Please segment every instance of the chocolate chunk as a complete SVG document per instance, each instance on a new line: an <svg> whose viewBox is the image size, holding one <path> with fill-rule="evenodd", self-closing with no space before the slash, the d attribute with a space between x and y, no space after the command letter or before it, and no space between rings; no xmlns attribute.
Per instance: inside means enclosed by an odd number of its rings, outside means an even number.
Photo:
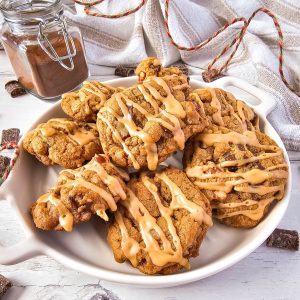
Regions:
<svg viewBox="0 0 300 300"><path fill-rule="evenodd" d="M10 162L10 158L4 156L0 156L0 178L4 175L5 171L8 166Z"/></svg>
<svg viewBox="0 0 300 300"><path fill-rule="evenodd" d="M236 166L229 166L228 169L230 172L236 172L238 169L238 167Z"/></svg>
<svg viewBox="0 0 300 300"><path fill-rule="evenodd" d="M131 67L123 66L119 65L121 66L117 66L115 70L115 75L117 76L126 77L133 76L135 72L135 68Z"/></svg>
<svg viewBox="0 0 300 300"><path fill-rule="evenodd" d="M298 251L299 249L299 236L297 231L293 230L288 230L276 228L272 234L270 235L266 241L266 245L269 247L273 247L290 250Z"/></svg>
<svg viewBox="0 0 300 300"><path fill-rule="evenodd" d="M12 283L5 277L0 274L0 299L3 296L12 285Z"/></svg>
<svg viewBox="0 0 300 300"><path fill-rule="evenodd" d="M211 82L218 79L222 77L224 77L224 75L220 74L217 73L219 72L215 69L210 69L212 70L207 70L202 73L202 77L205 82Z"/></svg>
<svg viewBox="0 0 300 300"><path fill-rule="evenodd" d="M171 67L175 67L181 70L183 74L185 74L187 76L189 75L189 71L187 66L184 64L173 64L175 65L171 65Z"/></svg>
<svg viewBox="0 0 300 300"><path fill-rule="evenodd" d="M11 80L5 84L5 88L8 93L10 94L10 96L14 98L25 94L27 93L23 86L16 80Z"/></svg>
<svg viewBox="0 0 300 300"><path fill-rule="evenodd" d="M4 50L4 48L2 42L0 40L0 50Z"/></svg>
<svg viewBox="0 0 300 300"><path fill-rule="evenodd" d="M2 133L1 145L3 145L8 143L12 143L17 144L19 140L20 130L17 128L9 128L11 129L3 130Z"/></svg>

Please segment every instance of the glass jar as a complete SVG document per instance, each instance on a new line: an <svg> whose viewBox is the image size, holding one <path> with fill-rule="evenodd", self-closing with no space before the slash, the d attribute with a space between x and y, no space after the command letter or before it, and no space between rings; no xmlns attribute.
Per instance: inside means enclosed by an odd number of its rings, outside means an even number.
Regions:
<svg viewBox="0 0 300 300"><path fill-rule="evenodd" d="M82 83L88 76L88 71L82 39L79 29L73 26L68 26L63 16L63 8L60 0L2 0L0 6L5 21L2 31L1 38L3 45L13 67L15 73L19 81L29 92L42 99L53 99L68 91L72 90Z"/></svg>

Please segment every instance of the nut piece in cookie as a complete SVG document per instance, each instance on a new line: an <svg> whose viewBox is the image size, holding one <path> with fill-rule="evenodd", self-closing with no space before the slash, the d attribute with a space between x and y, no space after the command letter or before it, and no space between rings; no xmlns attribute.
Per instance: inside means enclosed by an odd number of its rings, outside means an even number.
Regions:
<svg viewBox="0 0 300 300"><path fill-rule="evenodd" d="M265 134L258 131L245 131L241 133L211 125L209 133L205 133L195 136L194 139L188 142L184 156L184 163L187 167L186 172L189 177L194 183L210 199L214 217L218 219L224 224L235 227L248 228L254 227L266 216L272 203L283 198L288 176L288 166L285 161L282 151L274 141Z"/></svg>
<svg viewBox="0 0 300 300"><path fill-rule="evenodd" d="M128 261L136 268L146 274L171 274L183 268L189 268L189 258L198 256L201 243L206 234L208 227L212 225L211 216L211 208L208 200L191 182L183 171L173 168L168 168L159 173L142 173L140 177L131 179L127 186L127 200L121 201L108 230L108 241L114 253L115 260L120 263Z"/></svg>
<svg viewBox="0 0 300 300"><path fill-rule="evenodd" d="M221 89L213 88L204 88L202 89L197 89L192 91L189 96L189 100L197 102L204 112L208 119L210 125L214 125L224 127L234 131L241 132L248 130L253 130L258 129L258 118L254 111L247 104L242 101L237 99L229 92L225 91ZM209 131L209 125L206 129L206 131Z"/></svg>
<svg viewBox="0 0 300 300"><path fill-rule="evenodd" d="M92 216L96 214L107 221L108 217L106 213L107 208L114 212L117 208L117 201L126 199L125 185L124 181L129 179L127 173L115 167L105 155L96 155L89 163L77 169L65 169L60 172L56 185L47 193L41 196L33 205L31 211L34 223L39 228L45 230L59 230L72 231L74 225L90 220Z"/></svg>
<svg viewBox="0 0 300 300"><path fill-rule="evenodd" d="M168 75L172 75L185 76L185 74L177 67L172 67L166 68L161 65L161 63L158 58L154 57L149 57L145 59L136 67L135 73L138 77L138 82L140 83L147 79L149 77L154 76L159 77L163 77Z"/></svg>
<svg viewBox="0 0 300 300"><path fill-rule="evenodd" d="M106 100L110 98L110 97L118 90L110 86L96 81L85 81L82 87L79 91L71 92L67 93L62 96L61 106L64 112L69 116L78 121L91 122L95 122L97 117L97 113Z"/></svg>
<svg viewBox="0 0 300 300"><path fill-rule="evenodd" d="M39 125L34 129L27 133L23 141L23 148L28 152L34 156L45 165L52 165L57 164L67 168L76 168L82 166L85 162L90 160L96 153L100 153L102 151L99 139L99 135L95 124L78 122L63 118L56 118L54 119L50 119L47 123L43 123Z"/></svg>
<svg viewBox="0 0 300 300"><path fill-rule="evenodd" d="M137 170L147 165L150 170L155 170L158 164L166 159L178 149L183 149L187 139L195 133L202 132L207 124L205 116L196 101L186 101L190 88L185 76L172 75L164 77L150 77L141 84L133 86L113 95L100 110L98 114L97 126L99 131L100 139L103 150L112 160L116 164L123 167L133 167Z"/></svg>

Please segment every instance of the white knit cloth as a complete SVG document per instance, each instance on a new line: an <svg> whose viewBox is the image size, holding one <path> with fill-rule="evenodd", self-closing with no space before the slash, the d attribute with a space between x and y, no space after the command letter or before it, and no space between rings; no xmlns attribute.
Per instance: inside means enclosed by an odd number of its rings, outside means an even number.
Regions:
<svg viewBox="0 0 300 300"><path fill-rule="evenodd" d="M66 11L66 16L81 28L85 43L88 60L93 71L93 65L112 66L120 64L135 65L148 56L157 56L166 66L181 59L190 66L203 69L233 38L241 27L243 23L236 23L203 48L197 51L180 51L170 43L163 21L165 0L148 0L143 8L134 14L129 16L117 19L107 19L98 17L86 16L82 11L82 6L76 5L77 13ZM271 10L278 18L284 34L284 72L288 81L293 84L295 88L299 90L300 74L300 0L253 0L249 1L239 0L170 0L169 17L170 30L176 42L186 46L193 46L206 39L227 22L238 16L249 18L253 11L262 6ZM269 115L269 119L280 135L289 150L300 150L300 98L288 90L281 80L278 71L278 61L277 32L270 17L260 12L252 22L239 49L225 74L241 78L271 94L278 104L273 112ZM101 12L110 14L124 11L137 5L141 0L106 0L97 6ZM226 60L225 56L216 66L218 67ZM197 74L202 72L196 69Z"/></svg>

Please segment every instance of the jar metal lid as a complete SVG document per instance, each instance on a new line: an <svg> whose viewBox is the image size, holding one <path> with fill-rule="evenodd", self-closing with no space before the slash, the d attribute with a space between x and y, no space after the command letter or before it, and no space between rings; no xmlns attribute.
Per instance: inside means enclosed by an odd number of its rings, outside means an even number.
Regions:
<svg viewBox="0 0 300 300"><path fill-rule="evenodd" d="M57 62L65 69L69 71L74 70L74 64L73 59L76 54L76 49L74 41L72 37L68 32L66 23L63 17L63 9L61 4L61 0L2 0L0 4L0 9L4 17L5 21L15 27L22 28L28 28L25 26L33 26L38 28L37 40L40 46L44 51L52 60ZM53 26L55 25L58 27L63 37L67 52L67 55L63 56L59 56L57 52L45 33L48 26ZM68 61L68 64L63 61Z"/></svg>
<svg viewBox="0 0 300 300"><path fill-rule="evenodd" d="M30 22L33 25L38 23L37 19L41 19L47 20L53 18L53 13L62 15L63 11L61 0L2 0L0 3L0 9L4 17L5 21L12 23L25 24L26 22L27 26Z"/></svg>

